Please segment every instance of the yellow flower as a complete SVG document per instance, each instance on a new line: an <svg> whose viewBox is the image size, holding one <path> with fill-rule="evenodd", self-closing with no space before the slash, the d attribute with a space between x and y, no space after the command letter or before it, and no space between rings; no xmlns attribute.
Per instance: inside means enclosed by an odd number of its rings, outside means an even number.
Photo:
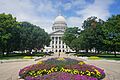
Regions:
<svg viewBox="0 0 120 80"><path fill-rule="evenodd" d="M46 71L46 69L43 69L43 71Z"/></svg>
<svg viewBox="0 0 120 80"><path fill-rule="evenodd" d="M41 74L41 71L37 71L37 74Z"/></svg>
<svg viewBox="0 0 120 80"><path fill-rule="evenodd" d="M31 72L28 73L31 75L33 75L33 73Z"/></svg>
<svg viewBox="0 0 120 80"><path fill-rule="evenodd" d="M66 59L63 58L59 58L56 60L62 60L62 61Z"/></svg>
<svg viewBox="0 0 120 80"><path fill-rule="evenodd" d="M49 70L47 74L50 74L51 72L51 70Z"/></svg>
<svg viewBox="0 0 120 80"><path fill-rule="evenodd" d="M77 70L73 70L73 74L79 74L79 71Z"/></svg>
<svg viewBox="0 0 120 80"><path fill-rule="evenodd" d="M81 76L83 74L85 73L82 71L80 71Z"/></svg>
<svg viewBox="0 0 120 80"><path fill-rule="evenodd" d="M90 76L91 75L90 71L86 70L87 75Z"/></svg>
<svg viewBox="0 0 120 80"><path fill-rule="evenodd" d="M82 61L78 63L78 64L82 65L86 63Z"/></svg>
<svg viewBox="0 0 120 80"><path fill-rule="evenodd" d="M95 70L97 75L100 76L101 76L100 72L96 69L93 70Z"/></svg>
<svg viewBox="0 0 120 80"><path fill-rule="evenodd" d="M91 74L96 74L93 72L91 72Z"/></svg>
<svg viewBox="0 0 120 80"><path fill-rule="evenodd" d="M65 70L63 67L59 70L62 72L66 71Z"/></svg>
<svg viewBox="0 0 120 80"><path fill-rule="evenodd" d="M65 69L65 73L66 72L70 73L72 71L69 69Z"/></svg>
<svg viewBox="0 0 120 80"><path fill-rule="evenodd" d="M38 64L42 64L44 62L40 61L38 62L36 63Z"/></svg>
<svg viewBox="0 0 120 80"><path fill-rule="evenodd" d="M51 67L51 72L54 72L55 70L54 66L52 69Z"/></svg>

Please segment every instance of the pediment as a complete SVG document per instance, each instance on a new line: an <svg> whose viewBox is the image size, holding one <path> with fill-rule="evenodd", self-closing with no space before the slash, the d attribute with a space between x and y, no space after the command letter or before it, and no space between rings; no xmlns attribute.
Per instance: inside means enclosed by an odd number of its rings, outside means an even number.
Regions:
<svg viewBox="0 0 120 80"><path fill-rule="evenodd" d="M60 34L64 34L64 31L60 30L53 32L48 35Z"/></svg>

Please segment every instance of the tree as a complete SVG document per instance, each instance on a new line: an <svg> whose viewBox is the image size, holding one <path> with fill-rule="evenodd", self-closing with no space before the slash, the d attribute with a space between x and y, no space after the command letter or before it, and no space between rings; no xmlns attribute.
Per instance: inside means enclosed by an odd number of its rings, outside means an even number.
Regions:
<svg viewBox="0 0 120 80"><path fill-rule="evenodd" d="M77 49L77 46L76 49L75 49L75 45L74 45L75 39L79 36L80 30L78 27L74 27L72 28L68 28L66 29L63 37L62 36L63 43L64 41L66 45L68 45L71 49L78 50ZM73 42L73 40L74 40L74 41ZM74 46L74 49L73 47Z"/></svg>
<svg viewBox="0 0 120 80"><path fill-rule="evenodd" d="M11 51L18 49L19 39L19 28L21 28L17 25L20 23L17 22L15 17L11 17L13 16L10 14L6 14L2 13L4 14L0 14L0 52L1 50L3 54L5 51L8 53Z"/></svg>
<svg viewBox="0 0 120 80"><path fill-rule="evenodd" d="M96 26L96 24L97 20L96 22L97 17L93 16L92 16L88 18L83 22L82 28L85 29L92 27L95 28Z"/></svg>
<svg viewBox="0 0 120 80"><path fill-rule="evenodd" d="M80 41L81 39L81 49L86 50L87 53L89 49L90 51L92 47L91 41L92 43L91 33L89 29L88 29L81 31L79 38Z"/></svg>
<svg viewBox="0 0 120 80"><path fill-rule="evenodd" d="M39 27L28 22L21 22L20 24L21 28L20 39L21 37L21 42L20 47L21 45L21 50L30 50L30 51L35 48L41 49L42 48L46 45L49 45L50 41L50 37L44 30Z"/></svg>
<svg viewBox="0 0 120 80"><path fill-rule="evenodd" d="M100 19L96 18L98 17L91 16L93 17L90 17L86 20L84 22L82 27L84 28L83 35L84 33L84 41L86 42L84 46L86 45L86 48L85 46L87 53L89 48L89 50L90 50L94 48L95 50L95 54L97 50L99 54L100 49L101 50L102 50L103 42L103 37L102 26L104 23L104 21Z"/></svg>
<svg viewBox="0 0 120 80"><path fill-rule="evenodd" d="M8 52L7 53L17 50L23 50L21 51L28 49L26 50L31 50L35 48L39 48L38 49L42 48L46 45L49 45L50 41L50 35L49 37L48 33L45 32L44 29L42 29L38 26L32 24L28 22L19 22L15 20L17 19L11 16L13 15L9 14L3 14L5 13L1 14L0 15L0 53L1 51L4 55L4 52Z"/></svg>
<svg viewBox="0 0 120 80"><path fill-rule="evenodd" d="M104 39L104 43L107 45L108 45L106 49L108 50L106 51L114 51L115 56L116 58L116 51L120 51L119 49L120 47L120 15L115 15L117 16L113 16L108 19L103 26L104 35L105 35Z"/></svg>
<svg viewBox="0 0 120 80"><path fill-rule="evenodd" d="M77 54L79 51L81 46L80 41L78 38L74 38L76 39L73 39L70 45L72 50L75 50Z"/></svg>

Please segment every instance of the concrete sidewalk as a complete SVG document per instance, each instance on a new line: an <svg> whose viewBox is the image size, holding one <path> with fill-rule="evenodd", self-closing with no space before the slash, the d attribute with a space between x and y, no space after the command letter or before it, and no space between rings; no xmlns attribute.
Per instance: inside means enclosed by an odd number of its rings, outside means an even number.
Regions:
<svg viewBox="0 0 120 80"><path fill-rule="evenodd" d="M4 63L0 64L0 80L18 80L18 76L19 70L23 68L28 65L33 64L36 62L32 60L28 60L30 61L16 62Z"/></svg>

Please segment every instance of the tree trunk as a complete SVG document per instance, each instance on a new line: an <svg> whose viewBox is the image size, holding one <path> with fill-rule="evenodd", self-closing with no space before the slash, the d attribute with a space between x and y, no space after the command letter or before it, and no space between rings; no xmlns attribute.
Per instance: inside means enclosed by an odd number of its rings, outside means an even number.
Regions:
<svg viewBox="0 0 120 80"><path fill-rule="evenodd" d="M4 56L4 54L5 50L3 48L2 52L2 56Z"/></svg>
<svg viewBox="0 0 120 80"><path fill-rule="evenodd" d="M117 57L116 52L117 49L116 48L117 46L115 44L114 42L114 50L113 48L115 57Z"/></svg>
<svg viewBox="0 0 120 80"><path fill-rule="evenodd" d="M98 55L100 53L99 49L98 51Z"/></svg>
<svg viewBox="0 0 120 80"><path fill-rule="evenodd" d="M8 47L7 46L7 51L6 55L8 56L10 52L10 48Z"/></svg>
<svg viewBox="0 0 120 80"><path fill-rule="evenodd" d="M79 50L76 49L76 53L79 53Z"/></svg>
<svg viewBox="0 0 120 80"><path fill-rule="evenodd" d="M114 53L115 57L117 57L116 52L115 50Z"/></svg>
<svg viewBox="0 0 120 80"><path fill-rule="evenodd" d="M95 55L97 51L95 48Z"/></svg>
<svg viewBox="0 0 120 80"><path fill-rule="evenodd" d="M88 49L86 49L86 53L88 53Z"/></svg>

